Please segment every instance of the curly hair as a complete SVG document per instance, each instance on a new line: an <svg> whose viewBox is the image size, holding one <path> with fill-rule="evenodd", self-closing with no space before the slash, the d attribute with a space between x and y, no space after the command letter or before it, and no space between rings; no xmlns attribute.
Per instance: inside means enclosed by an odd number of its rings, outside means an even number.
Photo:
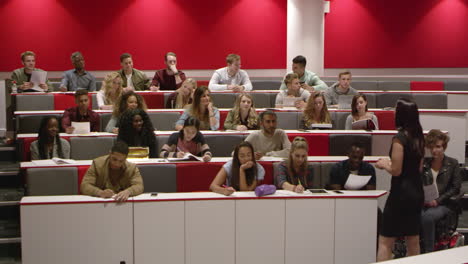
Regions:
<svg viewBox="0 0 468 264"><path fill-rule="evenodd" d="M137 108L142 109L145 111L147 110L147 107L143 97L133 91L127 91L129 92L122 93L120 97L118 99L116 104L114 104L113 116L119 117L122 113L126 111L128 107L127 102L130 97L133 96L136 98L138 104Z"/></svg>
<svg viewBox="0 0 468 264"><path fill-rule="evenodd" d="M307 172L308 172L307 168L308 164L307 160L301 165L299 171L295 171L293 163L293 152L299 149L302 149L308 152L308 144L305 138L301 137L295 137L291 145L291 149L290 150L288 159L286 160L287 172L288 170L287 177L287 181L292 184L295 185L299 184L299 182L307 189Z"/></svg>
<svg viewBox="0 0 468 264"><path fill-rule="evenodd" d="M306 126L308 127L318 121L318 123L331 123L331 119L330 114L327 107L326 100L323 93L318 92L309 97L306 107L303 113L303 119ZM322 98L323 102L323 106L320 112L321 113L316 113L315 106L315 99L318 98Z"/></svg>
<svg viewBox="0 0 468 264"><path fill-rule="evenodd" d="M121 140L125 142L130 146L139 146L136 144L140 144L142 146L148 146L150 150L150 157L155 157L154 148L156 142L156 138L154 132L154 128L152 123L147 113L141 108L131 109L124 111L119 121L119 132L116 140ZM133 127L133 120L136 115L140 115L143 122L143 126L141 131L137 132ZM136 138L141 138L141 142L136 142Z"/></svg>
<svg viewBox="0 0 468 264"><path fill-rule="evenodd" d="M58 132L55 137L51 142L51 140L49 136L47 127L50 120L56 119L58 125L58 119L54 116L46 116L41 120L38 132L38 143L39 155L40 159L47 159L47 155L46 148L48 144L53 144L55 139L55 141L57 145L58 154L60 158L64 158L64 154L62 150L62 147L60 137Z"/></svg>
<svg viewBox="0 0 468 264"><path fill-rule="evenodd" d="M426 146L430 148L436 145L437 143L437 141L441 140L442 141L442 145L444 149L444 151L447 147L449 140L450 142L450 137L446 134L441 131L442 130L436 129L431 129L427 135L425 140Z"/></svg>
<svg viewBox="0 0 468 264"><path fill-rule="evenodd" d="M231 187L232 187L236 190L240 190L240 168L241 164L239 158L239 152L240 148L245 147L249 148L251 152L252 156L252 162L255 164L250 168L245 170L246 181L247 185L252 185L253 181L257 179L257 165L256 161L254 157L254 150L252 145L248 141L244 141L235 147L233 157L231 175L232 175L231 182Z"/></svg>
<svg viewBox="0 0 468 264"><path fill-rule="evenodd" d="M241 124L240 105L241 101L243 97L246 97L251 100L251 106L249 110L247 122L247 127L250 128L258 128L259 124L259 118L254 106L254 102L252 96L246 93L242 93L237 96L233 109L232 109L234 117L233 124L237 125Z"/></svg>
<svg viewBox="0 0 468 264"><path fill-rule="evenodd" d="M123 91L123 87L121 82L121 84L115 93L113 97L112 95L113 85L113 81L117 78L121 78L120 74L118 72L114 72L106 75L104 79L102 89L104 90L105 98L105 104L115 104L118 99L121 95Z"/></svg>

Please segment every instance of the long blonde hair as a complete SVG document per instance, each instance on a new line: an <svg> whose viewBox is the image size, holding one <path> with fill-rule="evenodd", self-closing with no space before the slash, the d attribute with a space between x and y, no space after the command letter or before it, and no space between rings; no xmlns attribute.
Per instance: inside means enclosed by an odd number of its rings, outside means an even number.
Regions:
<svg viewBox="0 0 468 264"><path fill-rule="evenodd" d="M104 90L105 100L104 98L105 102L106 105L111 104L115 104L121 95L123 91L123 87L121 82L121 84L117 91L116 90L114 96L112 96L113 90L113 83L114 79L118 78L122 78L118 72L113 72L108 74L107 74L104 80L102 89Z"/></svg>
<svg viewBox="0 0 468 264"><path fill-rule="evenodd" d="M308 186L307 178L308 170L308 164L307 159L301 165L299 171L294 171L293 158L293 154L295 150L301 149L305 150L308 154L308 149L309 149L307 141L304 137L295 137L291 145L291 149L290 150L288 159L286 160L287 172L288 170L287 177L287 181L292 184L295 185L299 184L299 181L306 189Z"/></svg>
<svg viewBox="0 0 468 264"><path fill-rule="evenodd" d="M241 101L244 96L250 99L251 101L251 106L249 110L247 121L247 127L252 128L258 128L259 124L259 120L258 115L255 109L253 99L251 95L246 93L242 93L237 96L233 109L232 109L234 117L233 124L235 125L239 125L241 124L240 105Z"/></svg>
<svg viewBox="0 0 468 264"><path fill-rule="evenodd" d="M192 97L192 92L187 96L186 96L182 93L178 92L175 104L175 108L180 109L184 108L184 107L190 103L191 95ZM197 87L197 83L196 80L192 78L188 78L182 83L181 87L183 87L184 84L188 83L192 85L194 91Z"/></svg>
<svg viewBox="0 0 468 264"><path fill-rule="evenodd" d="M331 120L329 112L327 107L326 100L323 94L323 93L318 92L310 96L307 102L306 108L305 109L303 115L304 122L307 127L315 123L317 123L317 119L316 119L318 116L318 123L331 123ZM320 97L323 101L323 106L320 112L321 113L317 113L315 109L315 99Z"/></svg>

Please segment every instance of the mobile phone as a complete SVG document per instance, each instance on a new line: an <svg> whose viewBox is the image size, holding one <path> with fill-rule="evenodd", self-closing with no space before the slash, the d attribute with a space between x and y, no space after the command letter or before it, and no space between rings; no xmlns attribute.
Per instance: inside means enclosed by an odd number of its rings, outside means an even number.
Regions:
<svg viewBox="0 0 468 264"><path fill-rule="evenodd" d="M338 190L334 190L335 193L340 194L345 194L343 192Z"/></svg>
<svg viewBox="0 0 468 264"><path fill-rule="evenodd" d="M158 194L158 192L153 192L152 191L151 196L157 196Z"/></svg>

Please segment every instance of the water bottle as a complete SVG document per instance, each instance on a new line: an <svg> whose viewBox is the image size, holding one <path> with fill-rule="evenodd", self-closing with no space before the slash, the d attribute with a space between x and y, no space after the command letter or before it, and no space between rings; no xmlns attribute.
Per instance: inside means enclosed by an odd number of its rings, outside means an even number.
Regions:
<svg viewBox="0 0 468 264"><path fill-rule="evenodd" d="M13 81L12 86L11 92L13 93L17 93L18 91L16 82Z"/></svg>

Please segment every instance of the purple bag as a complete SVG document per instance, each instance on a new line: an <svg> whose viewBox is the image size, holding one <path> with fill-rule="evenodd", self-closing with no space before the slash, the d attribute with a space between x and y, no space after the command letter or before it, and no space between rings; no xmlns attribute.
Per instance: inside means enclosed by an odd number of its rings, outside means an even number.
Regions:
<svg viewBox="0 0 468 264"><path fill-rule="evenodd" d="M256 187L255 192L256 196L260 197L263 196L273 194L276 192L276 188L275 185L271 185L263 184L261 185Z"/></svg>

